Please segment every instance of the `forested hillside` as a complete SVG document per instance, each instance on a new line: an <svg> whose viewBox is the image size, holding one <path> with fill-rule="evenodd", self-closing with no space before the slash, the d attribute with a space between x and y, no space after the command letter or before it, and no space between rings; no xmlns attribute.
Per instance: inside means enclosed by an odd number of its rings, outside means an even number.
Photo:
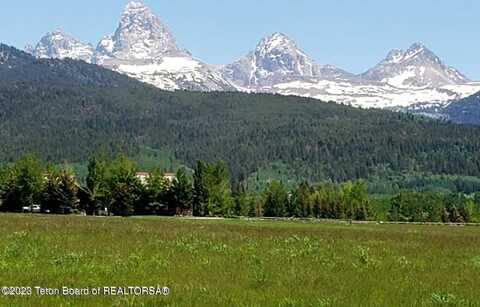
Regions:
<svg viewBox="0 0 480 307"><path fill-rule="evenodd" d="M93 151L103 145L113 152L122 151L134 155L142 145L169 150L178 159L191 166L198 160L215 161L225 159L237 180L244 178L261 166L274 161L280 161L293 166L308 179L331 178L338 181L366 177L380 164L394 171L413 170L436 173L480 175L479 154L480 150L479 128L456 125L420 118L409 115L373 110L361 110L335 104L294 97L232 93L193 93L183 92L169 93L150 88L91 88L56 86L37 86L30 84L18 84L14 86L3 86L0 91L0 138L3 142L0 152L1 160L10 160L24 153L35 152L50 160L82 161Z"/></svg>
<svg viewBox="0 0 480 307"><path fill-rule="evenodd" d="M210 161L226 160L234 181L242 180L273 163L286 165L295 177L314 181L328 179L336 181L369 177L380 169L385 173L412 172L480 176L480 128L450 124L399 113L376 110L363 110L312 99L261 94L228 93L164 92L95 65L69 60L37 60L25 53L2 45L0 49L0 66L2 82L0 88L0 161L11 161L26 153L37 153L41 158L55 162L85 162L88 155L100 148L112 153L123 152L135 157L146 146L171 153L173 157L191 167L199 160Z"/></svg>
<svg viewBox="0 0 480 307"><path fill-rule="evenodd" d="M32 82L36 84L59 84L71 86L119 87L123 87L146 86L135 80L96 65L88 64L82 61L77 61L69 59L62 60L50 59L38 59L24 52L12 47L0 43L0 84L4 85L13 82Z"/></svg>

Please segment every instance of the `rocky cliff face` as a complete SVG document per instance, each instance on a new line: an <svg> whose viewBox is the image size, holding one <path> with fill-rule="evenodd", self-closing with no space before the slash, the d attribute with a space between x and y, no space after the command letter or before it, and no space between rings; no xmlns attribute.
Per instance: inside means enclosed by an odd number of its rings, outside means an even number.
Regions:
<svg viewBox="0 0 480 307"><path fill-rule="evenodd" d="M160 59L166 56L185 56L186 52L180 49L177 45L175 39L170 31L152 11L140 1L131 1L125 8L118 26L114 34L103 38L98 45L97 50L98 63L108 59L113 59L130 61L141 60L151 60Z"/></svg>

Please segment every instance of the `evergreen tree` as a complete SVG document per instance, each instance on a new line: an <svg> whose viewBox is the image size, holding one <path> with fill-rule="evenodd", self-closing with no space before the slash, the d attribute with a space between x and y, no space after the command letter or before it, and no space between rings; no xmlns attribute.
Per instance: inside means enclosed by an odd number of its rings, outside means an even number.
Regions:
<svg viewBox="0 0 480 307"><path fill-rule="evenodd" d="M264 216L269 217L284 217L286 214L286 210L288 202L288 194L284 186L281 182L277 181L273 181L268 184L264 193L264 203L263 207L264 211Z"/></svg>
<svg viewBox="0 0 480 307"><path fill-rule="evenodd" d="M80 208L85 211L87 215L94 215L100 210L104 209L108 206L106 181L107 179L107 171L108 165L106 157L104 154L96 154L89 159L87 169L88 167L88 173L86 179L86 186L79 189Z"/></svg>
<svg viewBox="0 0 480 307"><path fill-rule="evenodd" d="M204 216L208 214L208 186L207 179L208 173L207 164L202 161L198 161L195 169L193 178L194 178L193 204L193 212L195 216Z"/></svg>
<svg viewBox="0 0 480 307"><path fill-rule="evenodd" d="M44 181L44 177L43 170L36 156L28 155L17 161L7 176L6 182L3 188L1 210L9 212L21 212L23 207L27 207L32 208L32 205L39 204L39 200Z"/></svg>
<svg viewBox="0 0 480 307"><path fill-rule="evenodd" d="M305 182L303 182L295 189L292 195L291 199L288 204L287 213L288 216L297 217L313 217L313 204L312 197L314 193L313 192L309 184Z"/></svg>
<svg viewBox="0 0 480 307"><path fill-rule="evenodd" d="M0 166L0 203L6 189L9 177L10 172L11 174L11 169L8 167L1 165ZM1 209L1 204L0 207Z"/></svg>
<svg viewBox="0 0 480 307"><path fill-rule="evenodd" d="M41 205L42 211L58 214L68 214L73 212L73 210L77 209L78 201L77 194L78 190L75 178L72 172L68 170L55 171L51 166L47 171L46 178L42 192Z"/></svg>
<svg viewBox="0 0 480 307"><path fill-rule="evenodd" d="M228 169L223 161L219 161L217 164L211 165L211 169L212 173L209 175L211 176L209 190L209 210L211 215L228 216L233 215L233 203L231 187Z"/></svg>
<svg viewBox="0 0 480 307"><path fill-rule="evenodd" d="M247 192L246 187L242 184L236 184L233 190L232 196L234 200L233 214L237 216L241 216L256 217L256 201L254 196Z"/></svg>
<svg viewBox="0 0 480 307"><path fill-rule="evenodd" d="M168 213L173 211L169 209L169 193L170 183L164 176L164 172L158 169L155 169L146 180L146 184L143 189L142 199L137 203L137 207L135 209L135 214L140 215L157 215L163 213Z"/></svg>
<svg viewBox="0 0 480 307"><path fill-rule="evenodd" d="M460 213L463 217L465 222L478 222L478 220L475 216L479 213L477 212L476 211L476 206L474 200L470 198L466 198L464 203L460 210Z"/></svg>
<svg viewBox="0 0 480 307"><path fill-rule="evenodd" d="M463 223L465 222L462 215L461 216L459 209L458 211L457 205L453 205L448 209L450 218L450 221L448 222L457 223Z"/></svg>
<svg viewBox="0 0 480 307"><path fill-rule="evenodd" d="M233 212L233 200L231 194L231 190L229 174L225 164L223 161L216 163L208 163L199 161L195 170L194 177L194 215L200 216L231 215Z"/></svg>
<svg viewBox="0 0 480 307"><path fill-rule="evenodd" d="M350 219L359 220L368 220L371 216L371 206L366 187L365 183L361 181L355 182L351 182L349 181L342 185L341 191L342 199L346 209L346 217Z"/></svg>
<svg viewBox="0 0 480 307"><path fill-rule="evenodd" d="M108 172L108 185L109 191L108 191L110 202L110 210L114 215L125 216L130 216L134 214L134 210L141 198L142 192L142 186L139 180L136 176L136 167L134 163L124 156L119 156L112 164Z"/></svg>
<svg viewBox="0 0 480 307"><path fill-rule="evenodd" d="M68 169L65 169L60 172L60 192L62 205L64 213L68 213L72 211L76 211L79 205L79 201L77 196L78 192L78 184L75 177L74 172Z"/></svg>
<svg viewBox="0 0 480 307"><path fill-rule="evenodd" d="M173 202L172 207L177 209L177 214L183 215L188 214L192 211L193 207L193 194L192 185L187 175L185 168L180 168L177 172L175 180L173 182L171 189L172 198Z"/></svg>

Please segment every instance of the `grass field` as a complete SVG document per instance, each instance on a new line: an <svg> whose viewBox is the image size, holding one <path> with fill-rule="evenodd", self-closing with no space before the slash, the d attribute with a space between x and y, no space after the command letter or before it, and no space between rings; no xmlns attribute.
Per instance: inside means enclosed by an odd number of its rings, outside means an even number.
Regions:
<svg viewBox="0 0 480 307"><path fill-rule="evenodd" d="M35 293L31 296L0 296L0 306L443 306L480 306L480 227L385 225L345 225L293 222L223 220L211 221L158 218L103 218L0 215L0 286L84 287L125 286L168 286L172 290L170 296L39 296Z"/></svg>

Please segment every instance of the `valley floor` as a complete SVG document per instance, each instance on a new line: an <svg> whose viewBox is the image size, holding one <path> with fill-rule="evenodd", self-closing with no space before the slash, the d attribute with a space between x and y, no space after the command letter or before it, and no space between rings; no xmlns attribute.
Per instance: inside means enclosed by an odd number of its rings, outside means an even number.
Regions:
<svg viewBox="0 0 480 307"><path fill-rule="evenodd" d="M60 288L64 286L76 288L147 286L168 286L172 292L167 296L38 296L35 291L31 296L0 296L0 305L16 306L274 306L480 306L480 296L477 286L480 281L480 228L407 225L353 225L279 221L203 220L166 218L96 218L72 216L16 215L0 215L0 287L11 286Z"/></svg>

